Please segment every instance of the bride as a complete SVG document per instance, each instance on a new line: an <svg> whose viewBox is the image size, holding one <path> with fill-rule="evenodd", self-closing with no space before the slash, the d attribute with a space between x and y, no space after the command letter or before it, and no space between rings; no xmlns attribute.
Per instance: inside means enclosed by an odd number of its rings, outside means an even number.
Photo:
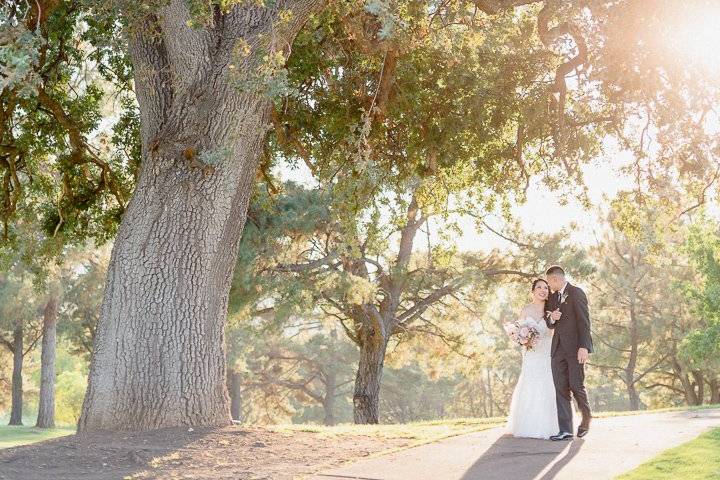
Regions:
<svg viewBox="0 0 720 480"><path fill-rule="evenodd" d="M520 375L512 397L510 412L507 428L513 436L545 439L557 433L558 428L556 397L551 368L551 355L552 331L548 329L544 321L545 309L545 304L550 292L548 283L542 279L536 279L532 285L532 293L533 301L522 309L520 316L520 321L534 323L540 335L538 341L533 350L523 351L522 366Z"/></svg>

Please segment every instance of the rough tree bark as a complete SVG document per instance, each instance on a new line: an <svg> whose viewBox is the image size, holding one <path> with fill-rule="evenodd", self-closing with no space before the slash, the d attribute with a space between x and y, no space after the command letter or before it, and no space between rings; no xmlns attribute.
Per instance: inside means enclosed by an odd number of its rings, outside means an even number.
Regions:
<svg viewBox="0 0 720 480"><path fill-rule="evenodd" d="M321 2L317 0L281 0L266 8L250 1L237 4L226 14L216 7L206 27L191 28L187 2L174 0L141 20L128 31L140 115L143 158L136 189L120 225L110 262L86 394L78 430L140 430L182 425L222 425L231 422L225 376L224 331L230 282L256 171L269 123L271 100L264 95L240 90L231 71L253 74L267 48L287 55L296 32ZM291 10L291 20L278 27L280 11ZM239 41L251 48L247 57L237 53Z"/></svg>
<svg viewBox="0 0 720 480"><path fill-rule="evenodd" d="M388 337L379 332L372 331L367 333L360 346L360 355L353 396L354 420L355 424L379 424L379 396Z"/></svg>
<svg viewBox="0 0 720 480"><path fill-rule="evenodd" d="M47 302L44 308L43 317L41 364L41 381L39 399L39 407L36 427L41 428L55 428L54 416L55 410L55 376L57 311L58 301L57 295L53 293L49 297Z"/></svg>
<svg viewBox="0 0 720 480"><path fill-rule="evenodd" d="M23 325L17 324L13 332L13 345L12 349L13 357L12 387L11 404L11 413L9 421L9 425L22 425L23 397L23 384L22 375L24 347L23 343L24 337Z"/></svg>

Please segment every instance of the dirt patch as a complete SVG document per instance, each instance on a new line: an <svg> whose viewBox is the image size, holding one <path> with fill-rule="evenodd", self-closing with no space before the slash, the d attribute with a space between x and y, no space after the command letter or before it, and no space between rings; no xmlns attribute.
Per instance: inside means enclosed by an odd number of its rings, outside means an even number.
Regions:
<svg viewBox="0 0 720 480"><path fill-rule="evenodd" d="M221 428L176 428L145 432L97 433L71 436L30 445L0 450L0 480L27 480L42 479L65 480L92 479L216 479L291 480L379 452L408 445L413 441L406 438L381 438L359 435L330 436L312 432L275 432L259 427L232 426Z"/></svg>

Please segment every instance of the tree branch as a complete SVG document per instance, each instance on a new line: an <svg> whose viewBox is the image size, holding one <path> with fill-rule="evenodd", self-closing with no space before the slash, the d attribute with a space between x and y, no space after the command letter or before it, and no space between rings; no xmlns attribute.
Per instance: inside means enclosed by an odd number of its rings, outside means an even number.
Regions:
<svg viewBox="0 0 720 480"><path fill-rule="evenodd" d="M13 343L9 341L3 337L0 337L0 344L4 345L11 353L14 353L15 348L14 347Z"/></svg>
<svg viewBox="0 0 720 480"><path fill-rule="evenodd" d="M444 296L449 295L460 288L461 284L457 283L451 283L433 291L425 297L414 302L412 306L396 317L397 319L397 325L401 328L406 328L408 324L421 315L429 306L443 298Z"/></svg>
<svg viewBox="0 0 720 480"><path fill-rule="evenodd" d="M633 380L633 383L637 383L648 374L656 370L662 363L666 361L669 356L669 354L667 354L664 356L640 375Z"/></svg>
<svg viewBox="0 0 720 480"><path fill-rule="evenodd" d="M564 157L565 123L565 107L567 90L566 75L587 62L588 49L580 28L572 22L567 21L560 23L552 28L549 26L552 14L551 7L551 1L546 1L538 15L537 23L538 35L546 48L552 48L552 44L560 37L567 35L573 40L577 48L577 54L559 65L556 69L554 87L554 93L558 95L552 99L557 118L554 127L555 156L561 158L567 170L573 172Z"/></svg>
<svg viewBox="0 0 720 480"><path fill-rule="evenodd" d="M333 260L339 256L336 252L331 252L328 256L305 263L291 264L278 264L272 269L279 272L294 272L296 273L309 271L322 266L331 264Z"/></svg>
<svg viewBox="0 0 720 480"><path fill-rule="evenodd" d="M501 11L520 6L537 3L541 0L476 0L472 3L481 11L489 15L494 15L500 13Z"/></svg>
<svg viewBox="0 0 720 480"><path fill-rule="evenodd" d="M699 196L697 203L687 208L682 211L671 220L668 225L673 223L680 219L683 216L700 207L706 203L706 198L708 190L710 189L720 176L720 167L719 165L713 176L708 184L706 184Z"/></svg>
<svg viewBox="0 0 720 480"><path fill-rule="evenodd" d="M669 389L678 393L685 394L685 391L676 387L669 385L661 383L655 383L648 385L644 385L643 388L647 389L651 389L660 387Z"/></svg>
<svg viewBox="0 0 720 480"><path fill-rule="evenodd" d="M492 227L483 219L480 223L491 232L496 235L505 240L518 246L522 248L533 249L534 246L520 241L512 238L500 232Z"/></svg>

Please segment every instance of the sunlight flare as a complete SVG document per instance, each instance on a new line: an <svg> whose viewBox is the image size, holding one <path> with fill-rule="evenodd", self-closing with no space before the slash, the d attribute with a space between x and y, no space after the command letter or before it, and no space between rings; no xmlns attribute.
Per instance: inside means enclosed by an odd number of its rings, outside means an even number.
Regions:
<svg viewBox="0 0 720 480"><path fill-rule="evenodd" d="M714 2L704 2L703 6L693 9L688 9L677 18L678 26L676 40L676 47L685 55L688 60L699 63L712 70L717 70L720 66L720 6Z"/></svg>

